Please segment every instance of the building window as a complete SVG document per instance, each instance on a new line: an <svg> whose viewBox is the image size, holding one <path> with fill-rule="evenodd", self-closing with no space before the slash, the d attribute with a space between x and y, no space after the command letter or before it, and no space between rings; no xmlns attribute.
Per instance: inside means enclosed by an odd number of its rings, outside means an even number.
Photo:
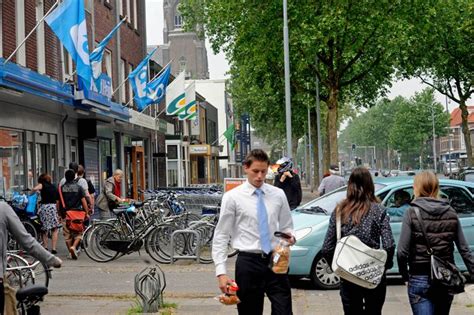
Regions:
<svg viewBox="0 0 474 315"><path fill-rule="evenodd" d="M110 50L106 49L105 52L104 56L105 62L105 68L107 76L109 76L113 81L112 70L112 54Z"/></svg>
<svg viewBox="0 0 474 315"><path fill-rule="evenodd" d="M19 46L22 41L24 40L25 36L25 7L24 0L17 0L16 3L15 10L16 32L16 46ZM26 45L21 46L16 55L16 62L22 66L26 66Z"/></svg>
<svg viewBox="0 0 474 315"><path fill-rule="evenodd" d="M176 14L178 15L175 15L174 20L175 24L175 28L181 28L183 25L183 20L181 15L180 14Z"/></svg>
<svg viewBox="0 0 474 315"><path fill-rule="evenodd" d="M119 13L123 18L124 13L123 12L123 0L118 0Z"/></svg>
<svg viewBox="0 0 474 315"><path fill-rule="evenodd" d="M127 22L130 23L131 21L131 15L130 13L131 9L130 11L131 6L130 4L130 0L126 0L126 10Z"/></svg>
<svg viewBox="0 0 474 315"><path fill-rule="evenodd" d="M135 29L138 30L138 11L137 13L138 7L137 0L132 0L133 2L133 24Z"/></svg>
<svg viewBox="0 0 474 315"><path fill-rule="evenodd" d="M92 6L93 0L84 0L84 7L87 12L91 13L92 11Z"/></svg>
<svg viewBox="0 0 474 315"><path fill-rule="evenodd" d="M129 96L130 106L133 107L133 91L131 83L130 85L130 80L127 80L128 94ZM129 75L133 70L133 65L131 64L129 64L128 71Z"/></svg>
<svg viewBox="0 0 474 315"><path fill-rule="evenodd" d="M121 79L120 77L120 82L122 82L125 80L126 74L126 64L125 60L121 59L120 62L120 67L121 75L120 73ZM122 89L121 98L121 102L124 104L128 103L127 102L127 93L126 89Z"/></svg>
<svg viewBox="0 0 474 315"><path fill-rule="evenodd" d="M74 71L74 67L72 59L70 55L67 50L63 47L62 51L64 63L64 77L65 81L72 80L73 80L72 75L72 74Z"/></svg>
<svg viewBox="0 0 474 315"><path fill-rule="evenodd" d="M37 61L38 73L45 74L46 70L45 57L45 40L44 23L40 23L36 31L37 39ZM39 21L43 17L44 13L44 5L43 1L38 1L36 8L36 20Z"/></svg>

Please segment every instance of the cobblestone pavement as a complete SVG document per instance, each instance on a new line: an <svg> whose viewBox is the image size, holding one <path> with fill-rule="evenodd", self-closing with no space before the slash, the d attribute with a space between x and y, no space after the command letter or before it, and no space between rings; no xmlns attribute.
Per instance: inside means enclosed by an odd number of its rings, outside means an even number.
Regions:
<svg viewBox="0 0 474 315"><path fill-rule="evenodd" d="M59 255L65 262L63 268L53 271L53 277L50 282L50 292L41 305L43 314L60 315L119 314L125 314L137 304L134 291L134 276L144 268L154 264L144 251L123 257L115 261L104 264L93 262L83 253L77 261L66 260L67 251L61 240ZM160 265L166 274L167 284L165 295L165 303L176 303L177 307L171 314L237 314L236 308L232 306L224 306L214 299L219 292L214 274L214 265L196 264L190 261L180 261L173 265ZM301 280L293 283L293 306L294 314L343 314L339 295L339 291L325 291L312 289L308 280ZM401 284L399 279L390 279L383 314L411 314L408 302L405 286ZM456 297L451 314L474 314L474 285L470 285L466 290L467 292ZM312 199L315 195L310 193L308 189L304 187L304 202ZM234 272L235 259L229 259L228 266L230 274ZM265 306L265 314L270 314L270 305L267 299Z"/></svg>

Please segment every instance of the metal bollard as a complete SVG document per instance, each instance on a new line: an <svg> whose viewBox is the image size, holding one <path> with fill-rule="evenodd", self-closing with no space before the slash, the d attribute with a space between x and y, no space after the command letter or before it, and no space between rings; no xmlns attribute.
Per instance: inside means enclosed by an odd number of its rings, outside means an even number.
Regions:
<svg viewBox="0 0 474 315"><path fill-rule="evenodd" d="M163 305L163 293L166 287L166 282L165 275L161 268L157 264L153 267L147 267L145 268L135 276L135 282L134 284L135 292L141 299L140 303L142 307L143 313L158 312L159 308Z"/></svg>

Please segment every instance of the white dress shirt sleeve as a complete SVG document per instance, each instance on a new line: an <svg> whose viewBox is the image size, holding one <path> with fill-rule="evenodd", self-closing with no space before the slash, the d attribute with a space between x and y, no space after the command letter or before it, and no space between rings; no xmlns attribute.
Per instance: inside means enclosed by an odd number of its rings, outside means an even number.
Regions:
<svg viewBox="0 0 474 315"><path fill-rule="evenodd" d="M236 206L235 202L231 196L228 193L223 196L221 207L219 220L215 229L212 247L212 256L216 269L216 276L222 275L227 273L226 268L227 254L228 247L228 243L231 237L235 226L236 210Z"/></svg>
<svg viewBox="0 0 474 315"><path fill-rule="evenodd" d="M279 195L282 204L279 216L279 230L282 232L287 233L293 235L293 223L292 219L291 212L288 202L284 193L283 194L283 190Z"/></svg>

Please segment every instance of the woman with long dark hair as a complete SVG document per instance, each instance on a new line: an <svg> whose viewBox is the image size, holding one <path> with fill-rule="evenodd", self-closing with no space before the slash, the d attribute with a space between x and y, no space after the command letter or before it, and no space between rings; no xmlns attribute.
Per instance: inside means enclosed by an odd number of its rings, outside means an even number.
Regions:
<svg viewBox="0 0 474 315"><path fill-rule="evenodd" d="M412 207L406 210L404 214L397 254L399 270L408 288L409 301L414 314L438 314L442 315L449 314L453 296L445 290L438 288L434 290L430 289L430 275L431 271L430 256L428 248L429 243L435 255L454 264L454 245L455 243L470 274L474 276L474 258L471 253L456 212L450 205L448 201L439 199L439 180L433 172L425 171L415 176L413 185L415 198L411 203ZM422 222L418 221L414 207L418 209ZM428 242L424 237L421 223L425 229Z"/></svg>
<svg viewBox="0 0 474 315"><path fill-rule="evenodd" d="M385 208L381 206L375 195L374 184L371 175L367 169L362 167L358 167L353 170L349 178L347 189L347 196L336 208L331 215L328 229L323 246L322 253L331 266L337 241L336 228L336 215L340 215L341 223L341 237L352 235L357 236L363 243L372 248L377 249L381 247L387 252L386 270L392 268L395 245L389 221L389 217L386 212ZM375 289L368 289L342 279L341 280L340 293L345 314L381 314L386 292L386 282L384 276L380 284Z"/></svg>
<svg viewBox="0 0 474 315"><path fill-rule="evenodd" d="M57 208L57 202L59 198L58 192L56 186L52 184L52 180L49 174L44 173L39 176L38 181L38 185L33 188L34 191L40 191L41 198L40 205L38 212L39 217L42 224L42 232L43 246L48 249L48 234L51 234L52 246L50 253L57 254L57 249L56 247L58 239L58 228L60 227L60 223Z"/></svg>

